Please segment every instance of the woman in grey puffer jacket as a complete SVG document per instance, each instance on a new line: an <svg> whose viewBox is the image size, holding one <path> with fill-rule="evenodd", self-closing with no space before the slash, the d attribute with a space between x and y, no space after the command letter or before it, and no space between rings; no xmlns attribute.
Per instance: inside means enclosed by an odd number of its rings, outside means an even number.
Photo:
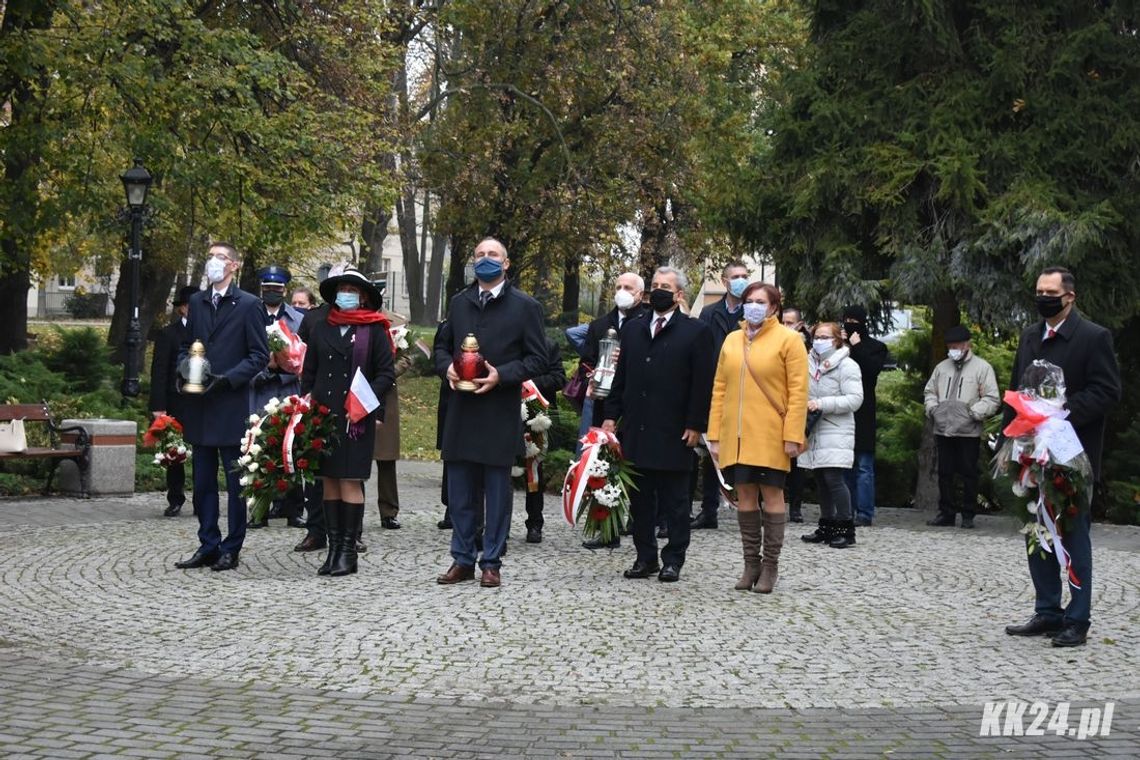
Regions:
<svg viewBox="0 0 1140 760"><path fill-rule="evenodd" d="M812 330L812 349L809 353L809 381L808 410L823 412L807 441L807 448L798 458L799 467L814 471L822 514L815 532L802 536L803 540L810 543L827 543L834 548L845 548L855 544L855 530L851 508L851 498L843 476L854 462L855 428L854 413L864 401L860 367L848 356L849 350L842 345L839 325L824 321Z"/></svg>

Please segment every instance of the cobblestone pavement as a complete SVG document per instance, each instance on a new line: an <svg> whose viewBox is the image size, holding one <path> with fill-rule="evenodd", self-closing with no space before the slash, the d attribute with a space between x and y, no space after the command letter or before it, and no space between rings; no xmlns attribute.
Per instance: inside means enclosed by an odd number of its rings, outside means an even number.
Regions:
<svg viewBox="0 0 1140 760"><path fill-rule="evenodd" d="M1096 594L1090 644L1073 650L1053 650L1045 639L1008 638L1001 629L1032 612L1032 594L1016 529L1002 519L981 517L981 530L933 529L906 510L883 510L874 528L859 531L859 547L841 552L800 543L790 530L777 593L767 596L732 591L741 560L734 517L724 513L720 530L695 532L680 584L622 579L633 556L628 541L616 552L587 553L548 499L545 542L524 544L520 494L501 590L436 586L434 576L446 568L448 533L437 530L438 464L400 463L403 530L383 532L371 511L360 575L337 580L314 575L320 557L290 551L302 533L282 526L250 532L237 572L172 569L196 547L194 517L165 519L159 494L123 499L0 501L0 756L451 757L706 757L900 757L1137 756L1140 743L1140 530L1095 525ZM1044 736L990 736L983 705L992 700L1046 703L1023 713L1023 730L1045 711ZM1071 701L1067 727L1077 729L1082 709L1115 704L1110 732L1085 739L1056 735L1059 701ZM996 723L1019 733L1003 712Z"/></svg>

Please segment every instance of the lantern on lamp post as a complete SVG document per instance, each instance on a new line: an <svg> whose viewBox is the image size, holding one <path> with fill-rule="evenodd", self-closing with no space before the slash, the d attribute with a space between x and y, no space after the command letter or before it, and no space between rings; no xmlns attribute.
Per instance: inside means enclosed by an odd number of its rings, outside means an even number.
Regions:
<svg viewBox="0 0 1140 760"><path fill-rule="evenodd" d="M121 390L124 400L138 396L140 392L139 376L142 353L142 339L139 317L141 249L141 230L146 208L147 193L153 180L140 159L136 158L133 166L121 175L127 198L127 205L130 216L130 246L128 254L129 270L129 296L131 312L126 331L124 373Z"/></svg>

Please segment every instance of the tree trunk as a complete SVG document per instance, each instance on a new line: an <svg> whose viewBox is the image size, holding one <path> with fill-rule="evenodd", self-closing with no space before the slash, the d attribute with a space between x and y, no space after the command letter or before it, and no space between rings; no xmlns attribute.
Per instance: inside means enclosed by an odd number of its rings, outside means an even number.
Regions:
<svg viewBox="0 0 1140 760"><path fill-rule="evenodd" d="M160 262L154 257L146 255L146 248L140 265L139 312L140 333L145 342L156 319L165 314L169 305L171 290L178 273L168 265ZM130 301L130 260L124 256L120 263L119 276L114 295L114 308L107 341L112 350L112 362L122 364L125 359L125 340L132 309ZM140 352L140 361L144 360L145 350Z"/></svg>
<svg viewBox="0 0 1140 760"><path fill-rule="evenodd" d="M452 235L450 241L449 259L450 261L446 287L444 308L445 314L452 297L465 288L467 284L465 268L469 258L469 253L467 249L467 241L458 235Z"/></svg>
<svg viewBox="0 0 1140 760"><path fill-rule="evenodd" d="M934 439L932 422L927 418L924 423L923 432L918 455L917 481L913 501L918 510L936 509L938 502L937 465L937 455ZM944 335L947 328L960 324L960 313L958 301L954 292L950 290L941 290L934 296L933 303L931 353L923 370L923 377L929 377L938 361L945 356L946 349Z"/></svg>
<svg viewBox="0 0 1140 760"><path fill-rule="evenodd" d="M396 213L402 252L404 274L409 300L409 318L412 323L423 323L425 309L423 281L423 262L417 239L417 224L415 200L415 189L410 182L406 182L396 205Z"/></svg>
<svg viewBox="0 0 1140 760"><path fill-rule="evenodd" d="M569 326L577 325L580 306L581 279L580 274L580 258L576 256L568 256L564 262L563 287L561 309L561 317L558 324Z"/></svg>
<svg viewBox="0 0 1140 760"><path fill-rule="evenodd" d="M433 226L431 241L431 252L428 268L427 295L424 324L434 323L439 319L441 312L441 299L443 287L443 269L444 259L447 252L447 237ZM424 226L425 232L429 226L429 221L425 212Z"/></svg>

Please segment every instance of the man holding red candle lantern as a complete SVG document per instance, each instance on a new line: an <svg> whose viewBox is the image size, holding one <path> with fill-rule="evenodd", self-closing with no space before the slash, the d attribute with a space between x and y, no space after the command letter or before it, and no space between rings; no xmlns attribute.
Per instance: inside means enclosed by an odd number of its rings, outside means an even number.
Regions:
<svg viewBox="0 0 1140 760"><path fill-rule="evenodd" d="M476 282L454 297L436 343L434 358L437 371L445 376L454 392L450 395L442 436L442 458L447 465L449 510L453 528L451 548L453 563L436 581L444 585L475 579L477 516L483 505L477 498L481 481L487 510L480 564L482 587L499 587L501 559L510 523L513 494L509 474L522 445L523 422L520 416L520 386L525 379L541 375L547 364L542 309L536 300L514 288L505 276L510 264L506 249L500 241L487 237L476 246L473 257Z"/></svg>

